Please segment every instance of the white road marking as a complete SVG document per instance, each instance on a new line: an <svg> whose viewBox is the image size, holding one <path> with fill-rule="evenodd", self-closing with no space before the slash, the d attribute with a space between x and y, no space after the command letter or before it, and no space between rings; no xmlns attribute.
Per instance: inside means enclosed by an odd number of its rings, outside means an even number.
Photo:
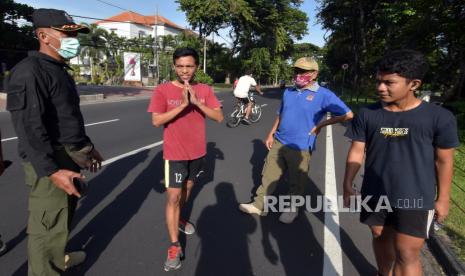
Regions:
<svg viewBox="0 0 465 276"><path fill-rule="evenodd" d="M1 140L1 142L3 142L17 139L17 137L12 137L10 138L6 138Z"/></svg>
<svg viewBox="0 0 465 276"><path fill-rule="evenodd" d="M331 203L329 212L325 212L324 243L324 261L323 274L324 276L343 275L342 254L340 235L339 214L337 198L337 186L335 173L333 141L332 134L332 126L327 126L326 131L327 135L326 140L326 163L325 186L325 196Z"/></svg>
<svg viewBox="0 0 465 276"><path fill-rule="evenodd" d="M118 121L121 119L112 119L114 120L103 121L94 123L90 123L85 125L86 127L88 126L92 126L96 125L109 123Z"/></svg>
<svg viewBox="0 0 465 276"><path fill-rule="evenodd" d="M154 143L140 148L129 152L124 154L119 155L104 161L103 163L102 161L102 166L105 166L122 159L129 156L134 155L144 150L153 148L159 146L163 144L163 141L159 141L159 142ZM262 107L265 106L267 106L267 104L263 104Z"/></svg>
<svg viewBox="0 0 465 276"><path fill-rule="evenodd" d="M110 120L98 122L93 123L85 124L86 128L88 126L92 126L97 125L109 123L118 121L121 119L112 119L114 120ZM6 138L1 140L1 142L4 142L18 139L18 137L9 137L11 138Z"/></svg>
<svg viewBox="0 0 465 276"><path fill-rule="evenodd" d="M268 105L269 104L262 104L261 107L264 107Z"/></svg>
<svg viewBox="0 0 465 276"><path fill-rule="evenodd" d="M103 163L102 161L102 166L104 166L112 163L129 156L134 155L142 151L156 147L163 144L163 141L159 141L159 142L154 143L140 148L114 157L104 161Z"/></svg>

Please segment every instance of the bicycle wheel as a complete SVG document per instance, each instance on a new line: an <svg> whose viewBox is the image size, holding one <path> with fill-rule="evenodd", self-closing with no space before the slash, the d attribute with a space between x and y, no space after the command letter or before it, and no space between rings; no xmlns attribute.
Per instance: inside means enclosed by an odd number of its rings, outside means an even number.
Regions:
<svg viewBox="0 0 465 276"><path fill-rule="evenodd" d="M261 117L262 112L261 105L256 103L255 103L252 108L251 115L250 113L250 118L249 118L252 123L254 123L258 122Z"/></svg>
<svg viewBox="0 0 465 276"><path fill-rule="evenodd" d="M236 107L235 109L230 115L227 121L227 126L232 128L236 127L240 124L242 116L242 113L239 107Z"/></svg>

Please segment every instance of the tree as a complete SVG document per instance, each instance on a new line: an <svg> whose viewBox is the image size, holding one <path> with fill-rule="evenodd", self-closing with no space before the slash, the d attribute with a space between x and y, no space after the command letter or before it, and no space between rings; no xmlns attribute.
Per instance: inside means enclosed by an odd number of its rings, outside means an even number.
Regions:
<svg viewBox="0 0 465 276"><path fill-rule="evenodd" d="M297 44L293 45L291 57L292 57L293 61L296 61L298 58L306 56L311 56L316 57L322 55L322 51L321 48L313 44L309 43L299 43L301 44Z"/></svg>
<svg viewBox="0 0 465 276"><path fill-rule="evenodd" d="M424 52L431 64L430 73L425 80L425 88L443 91L445 96L451 98L464 97L465 83L465 36L462 29L465 24L465 12L462 1L457 0L439 1L430 0L420 1L378 1L358 0L354 1L334 0L320 0L321 6L318 17L324 28L331 31L327 44L327 51L326 62L333 74L337 76L341 71L340 66L344 63L350 64L348 76L352 90L366 93L367 87L373 87L372 82L374 66L377 60L387 51L400 48L411 48Z"/></svg>
<svg viewBox="0 0 465 276"><path fill-rule="evenodd" d="M31 25L32 19L33 8L25 4L20 4L10 0L1 0L0 11L0 60L6 63L8 68L12 67L15 64L21 59L25 57L28 51L37 48L38 44L34 37L34 32ZM25 24L25 22L29 22L29 24Z"/></svg>
<svg viewBox="0 0 465 276"><path fill-rule="evenodd" d="M241 59L250 61L254 52L257 56L257 49L267 49L269 54L269 63L276 58L284 60L290 56L294 39L301 39L307 30L307 17L305 13L298 9L302 2L301 0L209 0L200 2L195 0L176 0L180 5L180 9L186 13L189 22L194 29L198 29L201 37L212 33L218 33L218 30L228 27L230 28L230 37L232 41L231 61L237 53Z"/></svg>
<svg viewBox="0 0 465 276"><path fill-rule="evenodd" d="M88 27L90 31L86 34L80 33L78 37L81 45L81 51L80 56L82 60L89 59L92 83L100 83L101 79L98 79L98 65L108 52L105 37L109 37L107 31L99 27L95 24L81 23Z"/></svg>
<svg viewBox="0 0 465 276"><path fill-rule="evenodd" d="M239 73L240 64L237 59L232 56L231 49L227 47L222 43L209 43L209 57L207 67L209 68L208 71L215 81L216 82L223 82L223 81L227 84L231 84L231 75Z"/></svg>
<svg viewBox="0 0 465 276"><path fill-rule="evenodd" d="M261 80L261 79L267 77L267 72L269 72L269 68L271 63L269 49L265 48L256 48L251 50L251 56L250 60L248 60L246 64L247 68L251 69L256 77L257 77L259 84Z"/></svg>
<svg viewBox="0 0 465 276"><path fill-rule="evenodd" d="M215 0L206 0L202 1L194 0L176 0L180 5L181 10L186 12L187 19L194 29L198 30L200 38L205 38L213 32L215 32L223 26L227 17L228 12L227 7L227 1Z"/></svg>

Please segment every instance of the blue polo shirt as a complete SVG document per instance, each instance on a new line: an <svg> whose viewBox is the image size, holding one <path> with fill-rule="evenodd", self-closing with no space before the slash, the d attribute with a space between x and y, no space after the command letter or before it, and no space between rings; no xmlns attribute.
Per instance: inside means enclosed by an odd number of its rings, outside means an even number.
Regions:
<svg viewBox="0 0 465 276"><path fill-rule="evenodd" d="M341 116L347 114L351 110L332 92L316 83L308 89L300 90L296 88L289 88L285 90L278 114L280 117L280 123L277 131L275 134L275 138L284 145L299 150L307 150L311 151L315 149L316 136L309 134L315 125L319 123L328 111L334 116Z"/></svg>

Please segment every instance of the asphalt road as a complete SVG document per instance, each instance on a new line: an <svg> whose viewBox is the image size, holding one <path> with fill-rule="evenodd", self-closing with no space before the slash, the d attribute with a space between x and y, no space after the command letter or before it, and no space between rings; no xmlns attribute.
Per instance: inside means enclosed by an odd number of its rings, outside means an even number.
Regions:
<svg viewBox="0 0 465 276"><path fill-rule="evenodd" d="M248 216L240 212L237 207L239 203L250 201L252 193L260 183L260 176L267 150L262 142L273 122L280 99L280 91L272 91L264 97L257 97L257 101L263 105L263 118L256 124L232 129L209 120L207 130L207 158L208 170L202 182L194 188L191 201L184 215L196 224L197 232L191 236L180 235L186 257L180 270L168 273L163 271L168 239L164 219L165 198L163 184L162 129L153 127L147 109L148 99L85 105L82 106L88 134L108 162L103 170L95 175L85 171L90 187L88 193L80 202L69 244L69 250L85 248L89 258L83 266L69 271L66 275L224 275L376 275L369 230L358 222L358 214L333 212L301 213L292 225L284 225L278 221L279 214L272 213L265 217ZM27 191L16 149L17 144L8 113L0 112L4 157L15 162L0 179L0 231L12 250L0 258L0 275L26 275L26 255ZM334 196L342 194L341 187L349 141L343 135L345 126L337 125L320 133L316 150L312 156L310 177L311 183L307 190L308 194ZM230 93L219 93L218 97L223 101L225 115L231 112L233 99ZM287 186L284 178L277 192L285 194Z"/></svg>

